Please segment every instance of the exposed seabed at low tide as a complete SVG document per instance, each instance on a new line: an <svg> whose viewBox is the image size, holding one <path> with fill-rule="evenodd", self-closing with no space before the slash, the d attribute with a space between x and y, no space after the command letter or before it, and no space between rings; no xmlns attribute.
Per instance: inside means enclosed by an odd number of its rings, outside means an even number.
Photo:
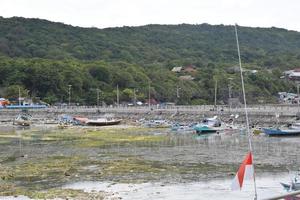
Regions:
<svg viewBox="0 0 300 200"><path fill-rule="evenodd" d="M152 129L137 127L118 126L116 127L95 129L77 128L63 130L42 128L43 129L15 130L7 129L0 131L0 189L0 199L13 198L3 196L28 195L34 198L40 196L42 191L49 191L53 189L58 189L61 195L67 188L83 190L87 192L104 191L107 199L114 199L120 197L124 199L240 199L251 199L253 195L253 187L252 182L247 181L245 187L242 191L232 192L230 188L231 181L247 151L247 137L239 132L226 132L218 134L212 134L198 137L192 134L178 134L171 132L167 129ZM280 138L270 138L262 135L253 137L259 199L285 193L278 182L290 182L288 171L298 169L300 165L300 137ZM18 196L19 200L27 197Z"/></svg>

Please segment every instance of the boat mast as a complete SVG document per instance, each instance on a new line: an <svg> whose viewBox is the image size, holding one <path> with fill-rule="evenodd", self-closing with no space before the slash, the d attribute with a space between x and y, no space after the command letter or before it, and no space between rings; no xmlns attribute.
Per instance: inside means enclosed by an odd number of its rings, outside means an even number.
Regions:
<svg viewBox="0 0 300 200"><path fill-rule="evenodd" d="M250 152L252 153L252 143L250 131L249 126L249 121L247 107L245 91L243 76L243 72L242 68L240 52L239 43L238 39L237 24L235 24L235 32L237 47L239 63L240 73L242 86L243 98L244 102L244 106L246 121L247 130L248 142ZM257 200L257 191L256 184L255 173L253 160L254 160L252 156L253 174L254 187L255 195L254 200Z"/></svg>

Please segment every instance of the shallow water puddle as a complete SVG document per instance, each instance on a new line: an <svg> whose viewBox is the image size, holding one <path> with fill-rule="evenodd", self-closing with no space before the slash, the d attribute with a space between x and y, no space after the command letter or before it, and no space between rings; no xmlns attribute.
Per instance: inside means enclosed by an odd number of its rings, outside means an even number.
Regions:
<svg viewBox="0 0 300 200"><path fill-rule="evenodd" d="M230 191L231 180L226 179L224 180L218 180L203 182L181 183L173 184L153 183L131 184L104 182L79 182L66 185L63 188L76 189L81 189L87 192L96 191L102 191L111 192L125 200L146 200L150 199L179 200L185 199L186 200L210 199L219 200L217 199L228 200L253 199L254 195L253 185L252 181L246 181L242 191ZM287 174L274 174L264 175L261 177L257 177L257 183L258 199L261 199L287 193L285 192L279 182L289 182L291 176Z"/></svg>

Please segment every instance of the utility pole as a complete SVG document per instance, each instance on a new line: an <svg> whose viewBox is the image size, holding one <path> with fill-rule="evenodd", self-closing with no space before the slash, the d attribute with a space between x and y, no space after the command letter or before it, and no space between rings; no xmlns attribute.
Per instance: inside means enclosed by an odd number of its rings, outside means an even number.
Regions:
<svg viewBox="0 0 300 200"><path fill-rule="evenodd" d="M134 103L133 101L135 107L136 105L136 89L134 87L133 91L134 95Z"/></svg>
<svg viewBox="0 0 300 200"><path fill-rule="evenodd" d="M180 89L177 84L176 91L176 97L179 98L180 98L179 89Z"/></svg>
<svg viewBox="0 0 300 200"><path fill-rule="evenodd" d="M100 89L98 88L96 89L97 93L97 107L99 107L99 103L100 97L99 98Z"/></svg>
<svg viewBox="0 0 300 200"><path fill-rule="evenodd" d="M119 107L119 89L117 84L117 107Z"/></svg>
<svg viewBox="0 0 300 200"><path fill-rule="evenodd" d="M148 105L150 111L151 105L151 99L150 86L150 79L148 82Z"/></svg>
<svg viewBox="0 0 300 200"><path fill-rule="evenodd" d="M295 82L297 83L297 98L298 96L297 100L298 108L298 113L299 111L299 85L300 83L299 82Z"/></svg>
<svg viewBox="0 0 300 200"><path fill-rule="evenodd" d="M215 110L217 107L217 87L218 83L216 78L215 83L215 93L214 106Z"/></svg>
<svg viewBox="0 0 300 200"><path fill-rule="evenodd" d="M21 96L20 87L18 87L18 97L19 107L21 104Z"/></svg>
<svg viewBox="0 0 300 200"><path fill-rule="evenodd" d="M178 104L180 96L179 92L179 88L180 89L178 85L176 86L176 90L177 104Z"/></svg>
<svg viewBox="0 0 300 200"><path fill-rule="evenodd" d="M72 85L68 85L68 96L69 94L68 102L69 107L71 104L71 89Z"/></svg>
<svg viewBox="0 0 300 200"><path fill-rule="evenodd" d="M232 86L231 83L232 78L228 78L229 81L228 86L228 93L229 91L228 97L229 111L231 114L231 105L232 107L231 103L232 105L231 98L232 98L231 93Z"/></svg>

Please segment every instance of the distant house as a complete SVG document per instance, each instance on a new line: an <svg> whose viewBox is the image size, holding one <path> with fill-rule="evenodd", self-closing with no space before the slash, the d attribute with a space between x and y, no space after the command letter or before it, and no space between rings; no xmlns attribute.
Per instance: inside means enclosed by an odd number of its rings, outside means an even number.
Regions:
<svg viewBox="0 0 300 200"><path fill-rule="evenodd" d="M193 79L195 78L190 75L186 75L182 76L179 76L179 79L182 80L195 80Z"/></svg>
<svg viewBox="0 0 300 200"><path fill-rule="evenodd" d="M189 73L193 73L197 72L197 68L193 65L187 65L189 66L185 66L183 69L183 72Z"/></svg>
<svg viewBox="0 0 300 200"><path fill-rule="evenodd" d="M286 71L284 72L284 76L288 79L295 81L300 81L300 68L294 68L296 69Z"/></svg>
<svg viewBox="0 0 300 200"><path fill-rule="evenodd" d="M183 67L174 67L171 71L173 72L180 73L182 71Z"/></svg>
<svg viewBox="0 0 300 200"><path fill-rule="evenodd" d="M182 67L183 66L177 67L172 67L174 68L170 71L174 72L179 73L181 72L186 73L192 73L197 72L197 68L193 65L189 65Z"/></svg>

